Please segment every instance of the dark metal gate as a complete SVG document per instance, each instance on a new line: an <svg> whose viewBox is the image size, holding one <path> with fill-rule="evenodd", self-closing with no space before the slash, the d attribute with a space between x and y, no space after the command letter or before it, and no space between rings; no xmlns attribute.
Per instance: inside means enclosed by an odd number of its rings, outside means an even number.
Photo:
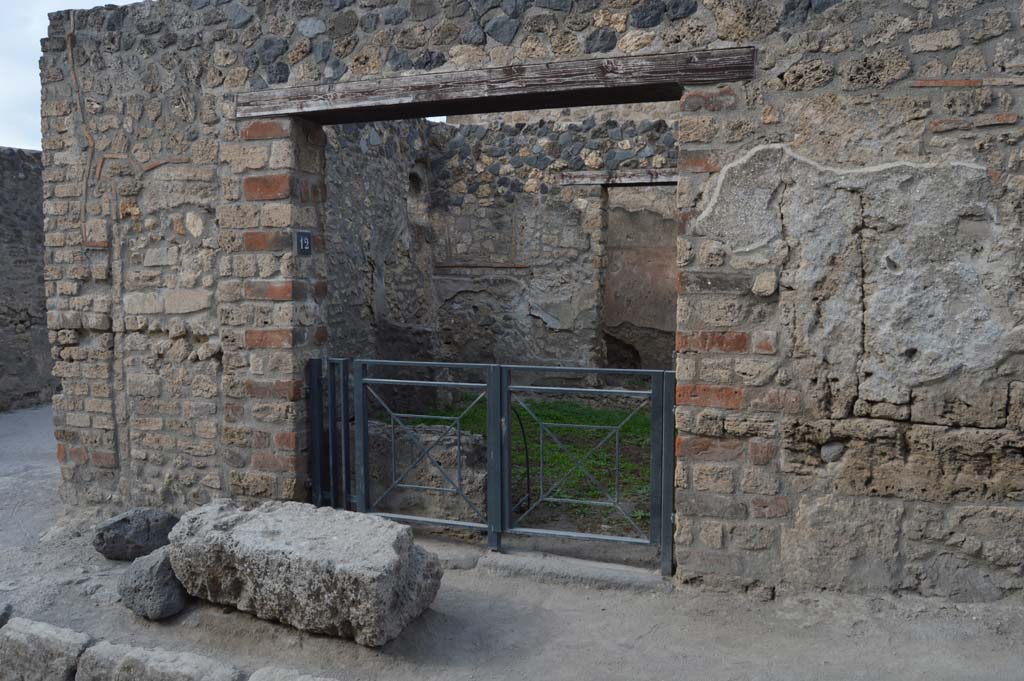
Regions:
<svg viewBox="0 0 1024 681"><path fill-rule="evenodd" d="M500 550L503 535L533 535L654 545L660 549L661 570L665 575L673 572L674 374L663 371L327 358L311 360L308 366L312 502L318 505L380 514L400 521L448 526L485 532L490 549ZM570 526L553 508L592 509L598 519L575 519L582 527Z"/></svg>

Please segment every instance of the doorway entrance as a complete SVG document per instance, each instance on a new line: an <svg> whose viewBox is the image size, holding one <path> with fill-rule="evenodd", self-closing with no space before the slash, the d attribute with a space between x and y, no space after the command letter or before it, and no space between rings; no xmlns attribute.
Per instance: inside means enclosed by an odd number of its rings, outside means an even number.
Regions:
<svg viewBox="0 0 1024 681"><path fill-rule="evenodd" d="M488 357L482 362L422 360L423 349L433 342L431 327L414 314L400 324L385 324L384 345L392 359L314 359L309 366L310 474L316 503L390 514L398 519L473 527L487 533L491 547L500 549L502 538L522 533L660 546L662 571L672 572L673 374L646 366L641 351L622 337L631 325L671 334L669 318L637 319L629 296L664 297L674 277L674 241L657 229L643 234L613 231L609 255L619 262L665 263L646 270L646 282L626 282L627 296L601 300L601 275L595 275L589 291L596 304L618 306L613 329L641 358L622 371L594 368L607 359L601 342L562 362L556 353L543 362L516 362L517 357ZM726 50L604 59L422 75L298 88L277 88L239 95L236 108L239 118L293 116L328 125L545 108L676 100L686 85L749 80L753 73L753 50ZM623 130L609 124L606 140L573 140L544 128L535 145L512 151L488 145L486 155L503 163L472 167L459 186L472 193L473 173L491 175L494 196L520 182L540 198L562 189L542 179L554 157L575 171L616 167L659 151L656 144L623 140ZM517 223L514 212L502 241L487 238L445 239L445 267L474 268L483 254L485 267L530 268L518 258L521 244L562 257L575 246L550 229L522 240L520 232L537 198L511 203L528 215ZM455 132L438 162L415 158L403 196L387 190L376 197L404 207L409 229L388 243L437 237L428 224L437 172L451 169L475 141ZM421 308L405 304L423 298L425 259L409 248L402 278L386 268L368 267L369 287L344 292L374 320L383 309L393 318ZM537 305L529 304L511 323L525 319L558 336L577 318L592 316L567 296L577 274L556 265ZM569 214L598 231L608 226L588 213L588 199L604 208L603 182L571 202ZM596 509L597 518L546 512L559 506ZM482 329L497 328L501 320L468 307ZM388 138L371 129L359 144L388 148ZM392 284L417 293L393 300L379 294ZM527 169L525 181L504 172L506 167ZM416 496L444 497L433 510ZM515 245L508 254L489 247L504 242ZM370 237L386 233L369 220ZM366 357L355 345L344 356ZM360 199L380 191L368 184ZM451 328L465 326L453 315Z"/></svg>
<svg viewBox="0 0 1024 681"><path fill-rule="evenodd" d="M674 373L655 371L328 358L308 362L312 439L310 464L314 504L378 514L400 521L486 532L489 548L500 551L503 536L518 535L650 545L658 549L662 574L673 573L673 439ZM574 378L590 379L613 375L624 387L580 387L571 384Z"/></svg>

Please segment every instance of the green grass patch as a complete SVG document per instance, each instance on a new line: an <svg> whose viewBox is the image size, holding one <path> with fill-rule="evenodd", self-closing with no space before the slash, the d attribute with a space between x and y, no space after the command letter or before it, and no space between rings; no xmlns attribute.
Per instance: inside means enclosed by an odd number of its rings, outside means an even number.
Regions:
<svg viewBox="0 0 1024 681"><path fill-rule="evenodd" d="M646 403L634 414L625 409L598 407L590 403L572 400L527 399L524 406L514 399L510 423L513 503L529 495L535 502L541 490L541 474L545 493L550 496L586 501L608 501L608 495L615 496L617 484L619 503L627 509L632 520L644 529L649 520L651 424L650 409ZM630 526L617 509L597 508L584 504L542 504L551 507L550 511L562 510L588 529ZM462 416L462 430L486 436L486 404L482 399ZM467 401L449 408L437 410L431 415L453 417L461 416L471 402ZM408 423L438 425L439 421L432 419L414 419ZM615 435L611 429L619 426L617 458ZM587 514L593 518L593 522L583 519ZM543 440L543 465L540 459ZM569 427L583 424L589 428ZM551 488L560 481L557 490ZM607 441L598 446L609 435Z"/></svg>

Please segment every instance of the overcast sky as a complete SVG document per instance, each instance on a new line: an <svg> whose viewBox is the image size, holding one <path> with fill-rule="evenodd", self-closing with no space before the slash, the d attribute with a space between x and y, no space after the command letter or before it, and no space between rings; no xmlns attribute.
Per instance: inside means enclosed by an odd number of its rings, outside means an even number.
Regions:
<svg viewBox="0 0 1024 681"><path fill-rule="evenodd" d="M40 54L40 40L46 36L49 12L65 9L81 9L107 4L125 5L139 0L0 0L4 7L4 19L0 24L0 73L4 74L0 81L0 146L40 149L40 88L38 66Z"/></svg>

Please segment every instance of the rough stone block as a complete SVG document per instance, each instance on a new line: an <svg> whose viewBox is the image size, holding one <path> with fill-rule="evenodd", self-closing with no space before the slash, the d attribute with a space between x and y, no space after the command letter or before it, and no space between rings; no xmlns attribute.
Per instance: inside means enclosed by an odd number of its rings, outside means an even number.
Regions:
<svg viewBox="0 0 1024 681"><path fill-rule="evenodd" d="M158 294L146 292L133 292L125 295L124 299L125 313L131 315L156 314L163 312L163 300Z"/></svg>
<svg viewBox="0 0 1024 681"><path fill-rule="evenodd" d="M735 488L733 467L725 464L708 463L694 464L692 475L694 488L699 491L729 494L733 492Z"/></svg>
<svg viewBox="0 0 1024 681"><path fill-rule="evenodd" d="M1018 531L1024 521L1024 511L1016 507L996 506L961 506L947 512L939 505L920 505L908 510L903 527L904 586L925 594L945 597L955 601L977 602L998 600L1010 592L1024 588L1020 567L1024 559L1024 539Z"/></svg>
<svg viewBox="0 0 1024 681"><path fill-rule="evenodd" d="M929 52L950 49L960 46L961 41L959 32L955 29L948 29L909 37L910 50L915 53L924 52Z"/></svg>
<svg viewBox="0 0 1024 681"><path fill-rule="evenodd" d="M796 511L793 527L785 527L782 534L781 557L787 581L803 586L853 591L884 591L896 588L899 565L899 537L903 508L902 503L871 499L851 499L833 496L801 500Z"/></svg>
<svg viewBox="0 0 1024 681"><path fill-rule="evenodd" d="M87 650L80 660L75 681L242 681L244 674L238 670L216 661L193 654L155 649L146 649L101 642Z"/></svg>
<svg viewBox="0 0 1024 681"><path fill-rule="evenodd" d="M729 409L738 409L743 406L745 391L741 388L727 386L695 384L697 385L681 385L676 387L676 404L680 405L710 407Z"/></svg>
<svg viewBox="0 0 1024 681"><path fill-rule="evenodd" d="M74 681L80 657L91 641L89 637L74 631L20 618L12 618L0 631L0 681Z"/></svg>
<svg viewBox="0 0 1024 681"><path fill-rule="evenodd" d="M168 544L168 535L178 521L177 517L165 511L154 508L136 508L115 516L97 527L93 540L93 547L106 557L113 560L134 560Z"/></svg>
<svg viewBox="0 0 1024 681"><path fill-rule="evenodd" d="M190 594L213 602L229 604L264 619L284 622L302 630L352 638L361 645L380 646L394 638L434 600L443 574L438 557L414 545L411 529L380 517L289 502L271 502L246 512L227 501L207 505L186 514L171 535L171 559L174 572Z"/></svg>
<svg viewBox="0 0 1024 681"><path fill-rule="evenodd" d="M187 603L187 593L174 575L171 566L168 547L165 546L135 560L129 568L122 574L118 584L118 592L124 605L138 615L151 620L159 620L174 616L183 610Z"/></svg>
<svg viewBox="0 0 1024 681"><path fill-rule="evenodd" d="M164 304L165 312L169 314L184 314L201 311L210 307L212 302L212 292L203 290L182 290L168 291L164 297Z"/></svg>
<svg viewBox="0 0 1024 681"><path fill-rule="evenodd" d="M684 494L677 500L677 512L682 516L692 516L735 520L747 518L747 506L741 501L730 495L704 494Z"/></svg>

